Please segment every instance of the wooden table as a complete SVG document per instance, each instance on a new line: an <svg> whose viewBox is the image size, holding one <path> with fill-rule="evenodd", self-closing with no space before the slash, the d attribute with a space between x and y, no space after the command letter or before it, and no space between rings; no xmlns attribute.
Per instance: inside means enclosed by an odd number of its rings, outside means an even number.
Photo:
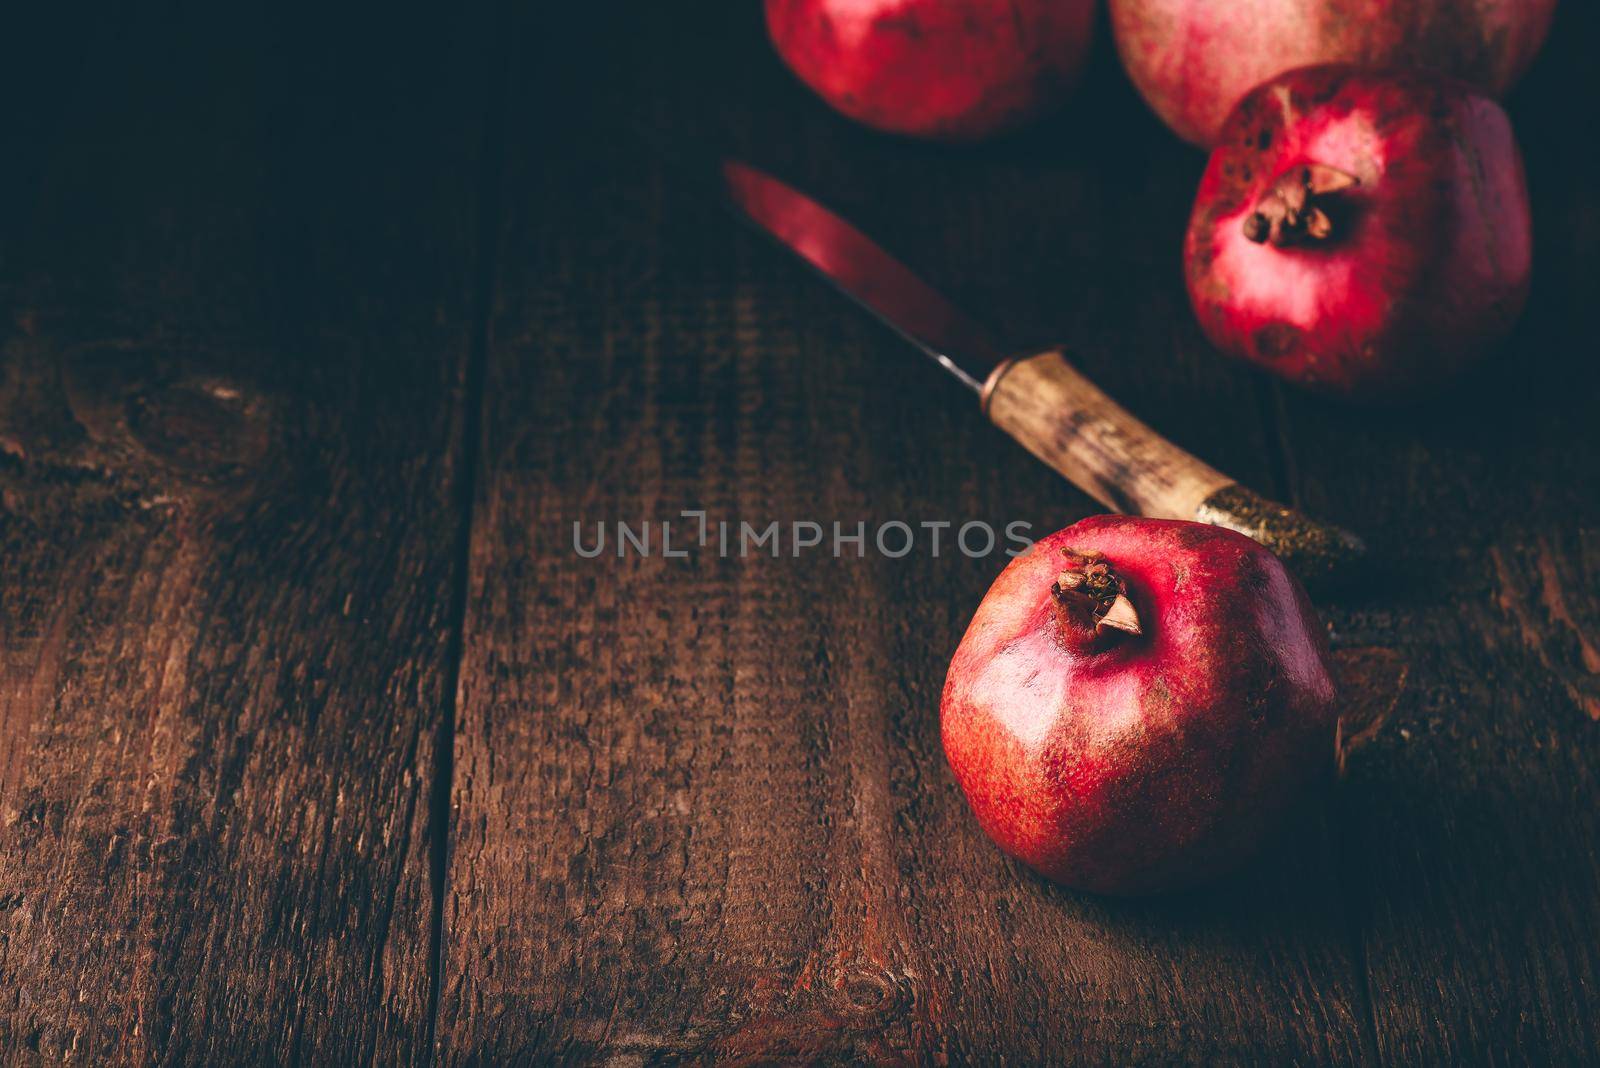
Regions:
<svg viewBox="0 0 1600 1068"><path fill-rule="evenodd" d="M1505 358L1452 391L1400 413L1349 409L1283 390L1210 352L1185 307L1176 251L1202 157L1159 129L1121 80L1107 47L1069 114L1012 142L967 152L881 139L834 118L787 77L763 44L757 4L595 4L560 19L529 4L367 19L320 10L225 18L198 4L103 16L45 11L37 33L9 40L0 269L0 1042L5 1061L148 1062L985 1062L1568 1062L1600 1056L1600 446L1595 329L1600 227L1592 142L1597 5L1569 0L1543 63L1513 100L1537 204L1538 271L1531 311ZM1368 534L1381 560L1364 594L1323 605L1337 645L1399 648L1413 667L1409 692L1320 822L1224 887L1179 899L1130 905L1049 886L996 854L966 812L938 745L937 704L946 661L1001 558L576 555L571 524L672 518L685 508L735 522L1027 521L1041 534L1095 509L979 418L969 397L697 194L646 144L690 135L729 148L835 203L1021 347L1067 338L1088 373L1180 443L1251 484Z"/></svg>

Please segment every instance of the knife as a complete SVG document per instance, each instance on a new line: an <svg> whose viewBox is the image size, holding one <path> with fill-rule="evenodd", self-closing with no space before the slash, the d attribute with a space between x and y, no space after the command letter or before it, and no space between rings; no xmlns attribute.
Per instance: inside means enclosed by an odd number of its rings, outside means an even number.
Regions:
<svg viewBox="0 0 1600 1068"><path fill-rule="evenodd" d="M1358 537L1259 495L1165 439L1109 397L1069 363L1061 349L1009 356L989 333L854 226L806 195L748 164L728 158L719 169L724 192L739 214L820 273L827 281L927 355L977 395L981 410L993 423L1095 500L1115 511L1149 517L1198 521L1245 533L1277 554L1310 587L1325 588L1347 577L1366 550Z"/></svg>

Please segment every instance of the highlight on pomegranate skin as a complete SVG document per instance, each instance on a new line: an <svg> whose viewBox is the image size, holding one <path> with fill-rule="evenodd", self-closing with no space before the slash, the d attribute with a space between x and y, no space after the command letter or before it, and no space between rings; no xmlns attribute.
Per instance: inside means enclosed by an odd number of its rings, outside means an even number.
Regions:
<svg viewBox="0 0 1600 1068"><path fill-rule="evenodd" d="M942 739L949 763L982 829L1003 851L1061 884L1103 894L1140 895L1173 890L1220 876L1252 855L1334 779L1338 712L1323 631L1305 594L1276 557L1241 533L1195 523L1101 515L1053 534L1005 568L981 603L951 663L941 702Z"/></svg>
<svg viewBox="0 0 1600 1068"><path fill-rule="evenodd" d="M1529 288L1532 257L1531 219L1521 156L1509 120L1499 105L1462 84L1417 72L1374 72L1333 64L1289 72L1250 92L1229 117L1203 176L1186 235L1184 255L1188 292L1202 329L1219 349L1303 386L1339 396L1376 401L1405 399L1481 360L1503 341L1520 315Z"/></svg>
<svg viewBox="0 0 1600 1068"><path fill-rule="evenodd" d="M1421 69L1465 80L1490 96L1501 97L1531 65L1547 37L1558 0L1110 0L1110 15L1119 54L1134 84L1163 121L1186 140L1210 148L1233 105L1251 88L1292 68L1339 62Z"/></svg>
<svg viewBox="0 0 1600 1068"><path fill-rule="evenodd" d="M837 111L870 127L902 135L953 141L974 141L1016 128L1062 104L1080 77L1091 45L1095 0L787 0L765 0L768 33L780 56L796 75Z"/></svg>

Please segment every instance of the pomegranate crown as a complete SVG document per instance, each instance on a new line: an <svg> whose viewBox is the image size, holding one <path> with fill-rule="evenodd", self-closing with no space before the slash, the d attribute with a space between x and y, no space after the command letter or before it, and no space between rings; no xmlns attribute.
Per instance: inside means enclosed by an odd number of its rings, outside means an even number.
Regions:
<svg viewBox="0 0 1600 1068"><path fill-rule="evenodd" d="M1333 197L1361 183L1357 177L1341 170L1321 164L1305 164L1293 167L1278 178L1258 201L1253 212L1244 218L1243 231L1246 238L1255 243L1268 243L1280 248L1298 244L1314 244L1327 241L1335 235L1335 221L1327 210Z"/></svg>
<svg viewBox="0 0 1600 1068"><path fill-rule="evenodd" d="M1050 587L1063 640L1071 647L1082 651L1101 647L1117 633L1136 635L1143 633L1136 611L1127 594L1127 584L1112 568L1101 552L1063 548L1064 567Z"/></svg>

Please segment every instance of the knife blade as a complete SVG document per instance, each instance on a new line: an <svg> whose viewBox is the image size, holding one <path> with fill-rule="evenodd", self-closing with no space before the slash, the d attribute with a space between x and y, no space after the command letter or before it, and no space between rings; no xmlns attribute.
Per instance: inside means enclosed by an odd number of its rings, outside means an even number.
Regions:
<svg viewBox="0 0 1600 1068"><path fill-rule="evenodd" d="M816 201L769 174L740 161L726 158L719 169L724 193L738 213L816 271L832 285L931 358L979 397L981 409L996 425L1102 505L1129 514L1203 522L1243 532L1277 553L1308 586L1326 588L1347 578L1366 550L1358 537L1261 496L1157 434L1071 366L1060 349L1012 356L982 327L858 229Z"/></svg>

